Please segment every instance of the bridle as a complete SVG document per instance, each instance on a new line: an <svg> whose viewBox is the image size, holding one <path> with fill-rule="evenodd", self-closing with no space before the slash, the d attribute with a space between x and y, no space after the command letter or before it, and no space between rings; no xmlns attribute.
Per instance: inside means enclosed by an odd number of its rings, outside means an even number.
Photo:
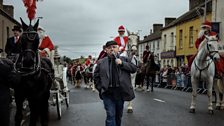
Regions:
<svg viewBox="0 0 224 126"><path fill-rule="evenodd" d="M39 76L40 72L41 66L40 64L41 64L40 60L40 56L38 52L39 51L35 51L29 48L28 49L22 50L22 51L19 55L19 56L16 60L14 64L14 70L22 76L28 76L33 75L37 73L38 73ZM25 34L28 40L32 42L34 42L34 41L37 36L37 32L33 31L26 31L22 33L24 34L23 35ZM29 52L33 57L33 63L35 63L31 66L30 67L24 66L24 58ZM32 35L33 33L33 37Z"/></svg>
<svg viewBox="0 0 224 126"><path fill-rule="evenodd" d="M201 79L201 72L205 70L208 70L209 67L212 62L214 62L215 58L214 60L214 55L218 53L218 51L216 50L211 50L209 46L209 43L207 42L217 42L217 40L208 40L207 36L206 39L207 40L206 43L206 47L208 51L208 53L206 57L209 57L209 59L206 59L203 61L208 62L210 63L206 64L208 65L203 68L200 68L196 63L194 60L194 64L197 70L199 70L200 74L199 75L199 79Z"/></svg>

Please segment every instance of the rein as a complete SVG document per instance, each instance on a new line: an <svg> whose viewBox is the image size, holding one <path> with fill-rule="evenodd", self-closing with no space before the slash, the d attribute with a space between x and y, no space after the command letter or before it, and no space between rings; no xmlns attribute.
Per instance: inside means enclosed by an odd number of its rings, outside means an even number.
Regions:
<svg viewBox="0 0 224 126"><path fill-rule="evenodd" d="M199 67L196 63L194 59L194 64L197 70L199 70L199 80L201 80L201 75L202 71L207 70L208 70L209 67L212 62L215 62L213 60L215 59L213 58L216 53L218 53L218 51L211 51L209 47L208 43L206 43L206 47L208 51L208 54L205 56L211 58L207 60L206 59L203 61L208 62L209 62L206 67L202 68L199 68ZM214 41L216 40L211 40Z"/></svg>
<svg viewBox="0 0 224 126"><path fill-rule="evenodd" d="M14 70L22 76L26 76L35 75L33 74L38 73L38 77L40 75L41 71L40 72L41 67L40 56L38 52L36 56L36 54L33 50L29 49L26 50L22 53L24 54L25 52L29 52L33 53L36 58L35 57L34 63L34 67L32 68L23 67L23 65L19 70L16 66L16 64L20 63L19 62L18 59L20 58L17 58L16 62L14 64ZM28 69L31 71L29 72L23 70L27 70Z"/></svg>

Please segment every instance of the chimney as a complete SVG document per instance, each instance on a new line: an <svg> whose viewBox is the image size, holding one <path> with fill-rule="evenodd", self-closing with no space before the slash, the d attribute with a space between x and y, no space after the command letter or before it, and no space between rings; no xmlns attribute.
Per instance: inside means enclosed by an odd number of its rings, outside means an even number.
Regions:
<svg viewBox="0 0 224 126"><path fill-rule="evenodd" d="M150 30L150 34L152 34L153 33L151 28Z"/></svg>
<svg viewBox="0 0 224 126"><path fill-rule="evenodd" d="M11 5L3 5L3 10L9 15L13 18L14 16L14 7Z"/></svg>
<svg viewBox="0 0 224 126"><path fill-rule="evenodd" d="M191 10L195 8L197 6L205 2L205 0L189 0L189 10Z"/></svg>
<svg viewBox="0 0 224 126"><path fill-rule="evenodd" d="M0 9L3 9L3 0L0 0Z"/></svg>
<svg viewBox="0 0 224 126"><path fill-rule="evenodd" d="M163 24L153 24L153 33L159 32L163 27Z"/></svg>
<svg viewBox="0 0 224 126"><path fill-rule="evenodd" d="M165 26L169 25L169 24L175 20L176 20L176 18L166 17L165 20Z"/></svg>

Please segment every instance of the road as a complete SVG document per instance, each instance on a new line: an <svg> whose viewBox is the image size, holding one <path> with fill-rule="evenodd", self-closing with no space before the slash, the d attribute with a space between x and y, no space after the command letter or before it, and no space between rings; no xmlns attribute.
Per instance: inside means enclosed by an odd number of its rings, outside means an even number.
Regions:
<svg viewBox="0 0 224 126"><path fill-rule="evenodd" d="M136 91L136 97L133 102L134 113L126 113L126 109L127 103L125 104L125 108L122 122L124 126L224 126L224 111L219 111L215 110L215 115L209 115L207 109L208 100L206 95L198 95L196 112L195 114L189 113L189 109L191 98L191 93L184 92L180 91L167 89L155 88L154 92L148 92ZM106 116L102 101L99 98L97 92L92 92L91 90L82 88L81 89L77 89L70 85L70 106L67 110L64 104L63 109L62 116L61 120L57 120L56 107L52 106L50 108L50 126L104 126L105 118Z"/></svg>

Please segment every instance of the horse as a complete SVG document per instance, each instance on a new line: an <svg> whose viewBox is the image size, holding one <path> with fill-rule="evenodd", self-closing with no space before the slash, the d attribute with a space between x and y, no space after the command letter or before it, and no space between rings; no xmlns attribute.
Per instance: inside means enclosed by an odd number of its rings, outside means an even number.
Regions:
<svg viewBox="0 0 224 126"><path fill-rule="evenodd" d="M17 73L21 76L21 80L20 81L15 87L15 95L16 109L17 107L15 118L15 124L16 126L20 126L23 115L22 116L23 103L25 99L28 101L30 110L30 121L29 125L32 126L36 126L38 120L40 117L40 122L42 126L47 126L48 124L48 101L50 94L50 90L53 80L54 76L54 72L52 64L50 60L46 58L41 58L38 51L39 43L39 37L37 33L37 29L39 24L39 20L38 20L33 27L31 24L31 20L29 26L23 22L24 21L20 18L21 19L23 32L21 36L20 37L19 42L21 45L21 52L20 52L18 57L14 64L14 68Z"/></svg>
<svg viewBox="0 0 224 126"><path fill-rule="evenodd" d="M197 93L197 86L201 81L205 81L207 85L207 87L208 93L207 91L208 98L208 102L209 102L208 106L208 110L210 114L214 114L213 108L212 105L212 92L213 84L215 73L215 65L214 61L218 60L220 57L218 53L218 41L217 36L206 36L203 42L202 41L199 47L198 52L196 56L193 61L193 63L191 67L191 74L192 92L192 97L190 109L190 113L195 113L196 103L195 104Z"/></svg>
<svg viewBox="0 0 224 126"><path fill-rule="evenodd" d="M153 52L151 52L147 58L147 62L145 64L144 63L142 68L141 66L142 70L141 69L143 77L146 79L147 88L146 86L147 91L149 91L149 86L151 82L151 92L153 92L153 88L156 75L156 74L160 69L159 65L155 63L155 57Z"/></svg>
<svg viewBox="0 0 224 126"><path fill-rule="evenodd" d="M139 40L139 37L137 33L127 31L128 33L128 43L126 47L127 56L131 58L132 58L132 62L137 65L138 63L136 56L137 50L137 44ZM128 113L132 113L133 111L132 103L130 100L128 103L127 111ZM131 77L132 87L135 83L136 73L132 74L131 73Z"/></svg>

